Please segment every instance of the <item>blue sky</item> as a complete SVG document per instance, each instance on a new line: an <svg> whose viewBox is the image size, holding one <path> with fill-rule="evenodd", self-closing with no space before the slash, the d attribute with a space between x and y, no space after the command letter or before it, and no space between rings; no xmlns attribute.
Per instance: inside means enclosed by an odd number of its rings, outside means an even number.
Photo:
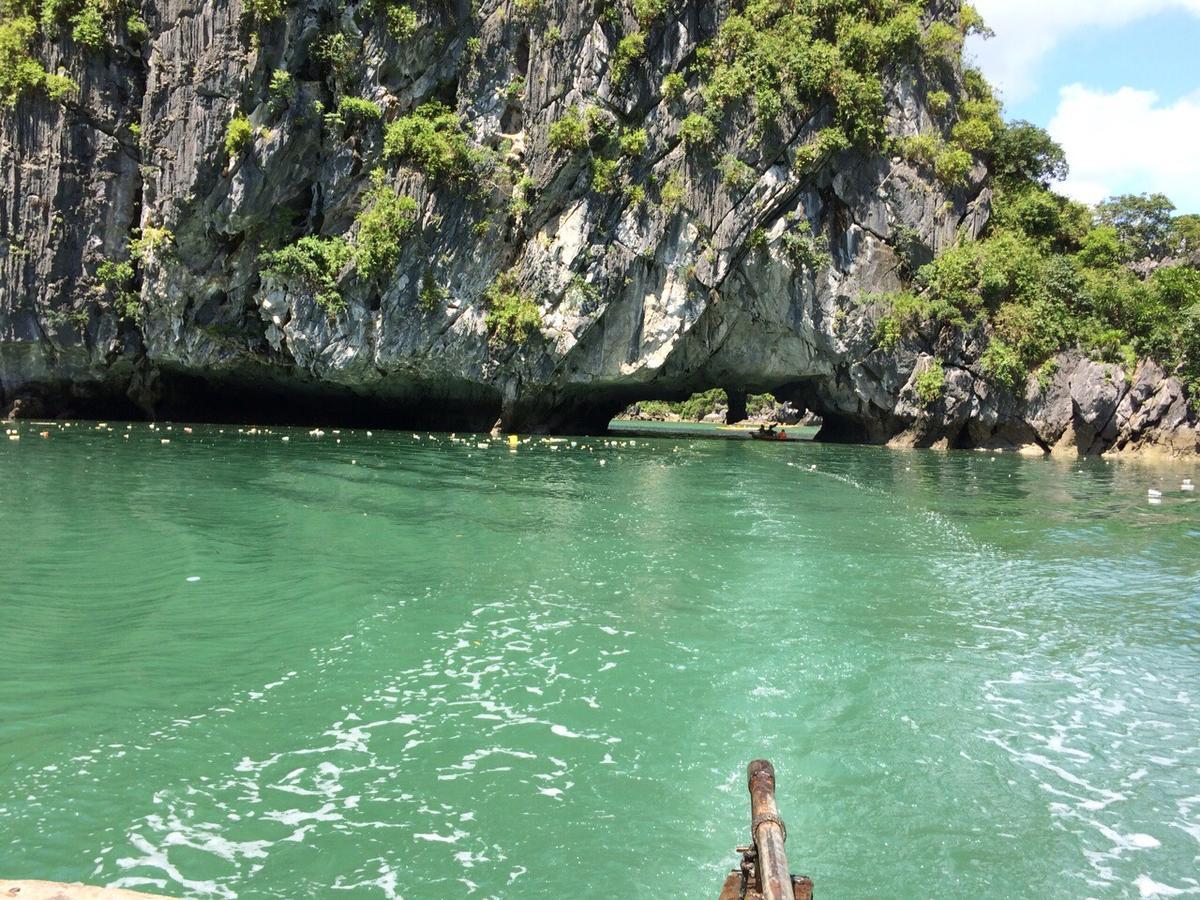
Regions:
<svg viewBox="0 0 1200 900"><path fill-rule="evenodd" d="M974 3L998 34L989 41L973 40L968 49L1000 92L1008 119L1027 119L1049 129L1066 150L1073 174L1061 188L1082 201L1095 202L1112 193L1161 191L1172 198L1181 212L1200 213L1200 0L978 0Z"/></svg>

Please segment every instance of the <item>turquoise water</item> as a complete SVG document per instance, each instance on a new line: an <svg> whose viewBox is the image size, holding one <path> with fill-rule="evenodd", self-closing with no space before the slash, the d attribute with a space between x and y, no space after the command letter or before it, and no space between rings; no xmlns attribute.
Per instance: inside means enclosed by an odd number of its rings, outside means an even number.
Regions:
<svg viewBox="0 0 1200 900"><path fill-rule="evenodd" d="M821 898L1166 897L1200 894L1200 507L1179 481L1200 471L1119 464L675 437L523 444L516 452L479 437L182 428L20 424L20 441L0 440L0 636L0 876L82 880L190 897L714 897L749 826L743 767L757 755L775 761L793 869L813 876ZM1167 492L1160 506L1146 503L1150 486Z"/></svg>

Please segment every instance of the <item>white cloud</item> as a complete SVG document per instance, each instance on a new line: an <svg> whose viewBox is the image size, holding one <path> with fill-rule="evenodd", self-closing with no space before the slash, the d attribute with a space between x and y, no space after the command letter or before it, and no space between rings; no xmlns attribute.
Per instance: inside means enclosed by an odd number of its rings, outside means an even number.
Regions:
<svg viewBox="0 0 1200 900"><path fill-rule="evenodd" d="M1200 212L1200 118L1200 91L1169 105L1161 105L1157 93L1125 87L1115 92L1093 91L1077 83L1061 89L1059 107L1047 130L1063 146L1072 170L1063 190L1080 201L1093 203L1109 195L1127 192L1160 191L1170 196L1181 212Z"/></svg>
<svg viewBox="0 0 1200 900"><path fill-rule="evenodd" d="M1200 0L975 0L974 4L996 33L996 37L987 41L972 39L970 49L990 81L999 88L1002 96L1008 102L1018 102L1033 94L1037 86L1037 68L1042 59L1061 41L1071 33L1098 27L1115 28L1164 11L1181 9L1200 16Z"/></svg>

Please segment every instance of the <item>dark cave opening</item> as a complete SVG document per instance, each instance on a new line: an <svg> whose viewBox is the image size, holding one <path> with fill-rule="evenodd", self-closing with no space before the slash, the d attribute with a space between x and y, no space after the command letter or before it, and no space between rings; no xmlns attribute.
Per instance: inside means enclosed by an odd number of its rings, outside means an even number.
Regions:
<svg viewBox="0 0 1200 900"><path fill-rule="evenodd" d="M146 380L127 372L103 382L60 382L26 386L8 391L0 408L19 418L143 420L252 425L373 427L383 429L411 428L487 432L501 416L501 397L496 389L468 382L424 382L417 380L383 379L361 390L329 383L286 381L265 371L251 370L204 376L164 366Z"/></svg>
<svg viewBox="0 0 1200 900"><path fill-rule="evenodd" d="M242 424L372 427L384 429L415 428L480 432L489 430L500 416L501 405L499 392L466 382L433 384L414 381L383 380L362 391L329 383L282 381L248 375L236 375L224 378L202 378L192 374L166 369L161 372L153 409L155 419Z"/></svg>

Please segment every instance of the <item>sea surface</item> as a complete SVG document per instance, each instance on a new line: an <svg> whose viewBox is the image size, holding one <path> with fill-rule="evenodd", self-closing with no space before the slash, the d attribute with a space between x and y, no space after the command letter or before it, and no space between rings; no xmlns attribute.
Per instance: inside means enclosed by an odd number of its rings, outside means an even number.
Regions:
<svg viewBox="0 0 1200 900"><path fill-rule="evenodd" d="M141 888L175 897L240 898L714 898L749 831L745 765L758 756L775 762L792 870L813 877L819 898L1200 897L1200 502L1179 486L1200 468L722 440L695 434L506 442L476 435L26 422L0 438L0 874Z"/></svg>

